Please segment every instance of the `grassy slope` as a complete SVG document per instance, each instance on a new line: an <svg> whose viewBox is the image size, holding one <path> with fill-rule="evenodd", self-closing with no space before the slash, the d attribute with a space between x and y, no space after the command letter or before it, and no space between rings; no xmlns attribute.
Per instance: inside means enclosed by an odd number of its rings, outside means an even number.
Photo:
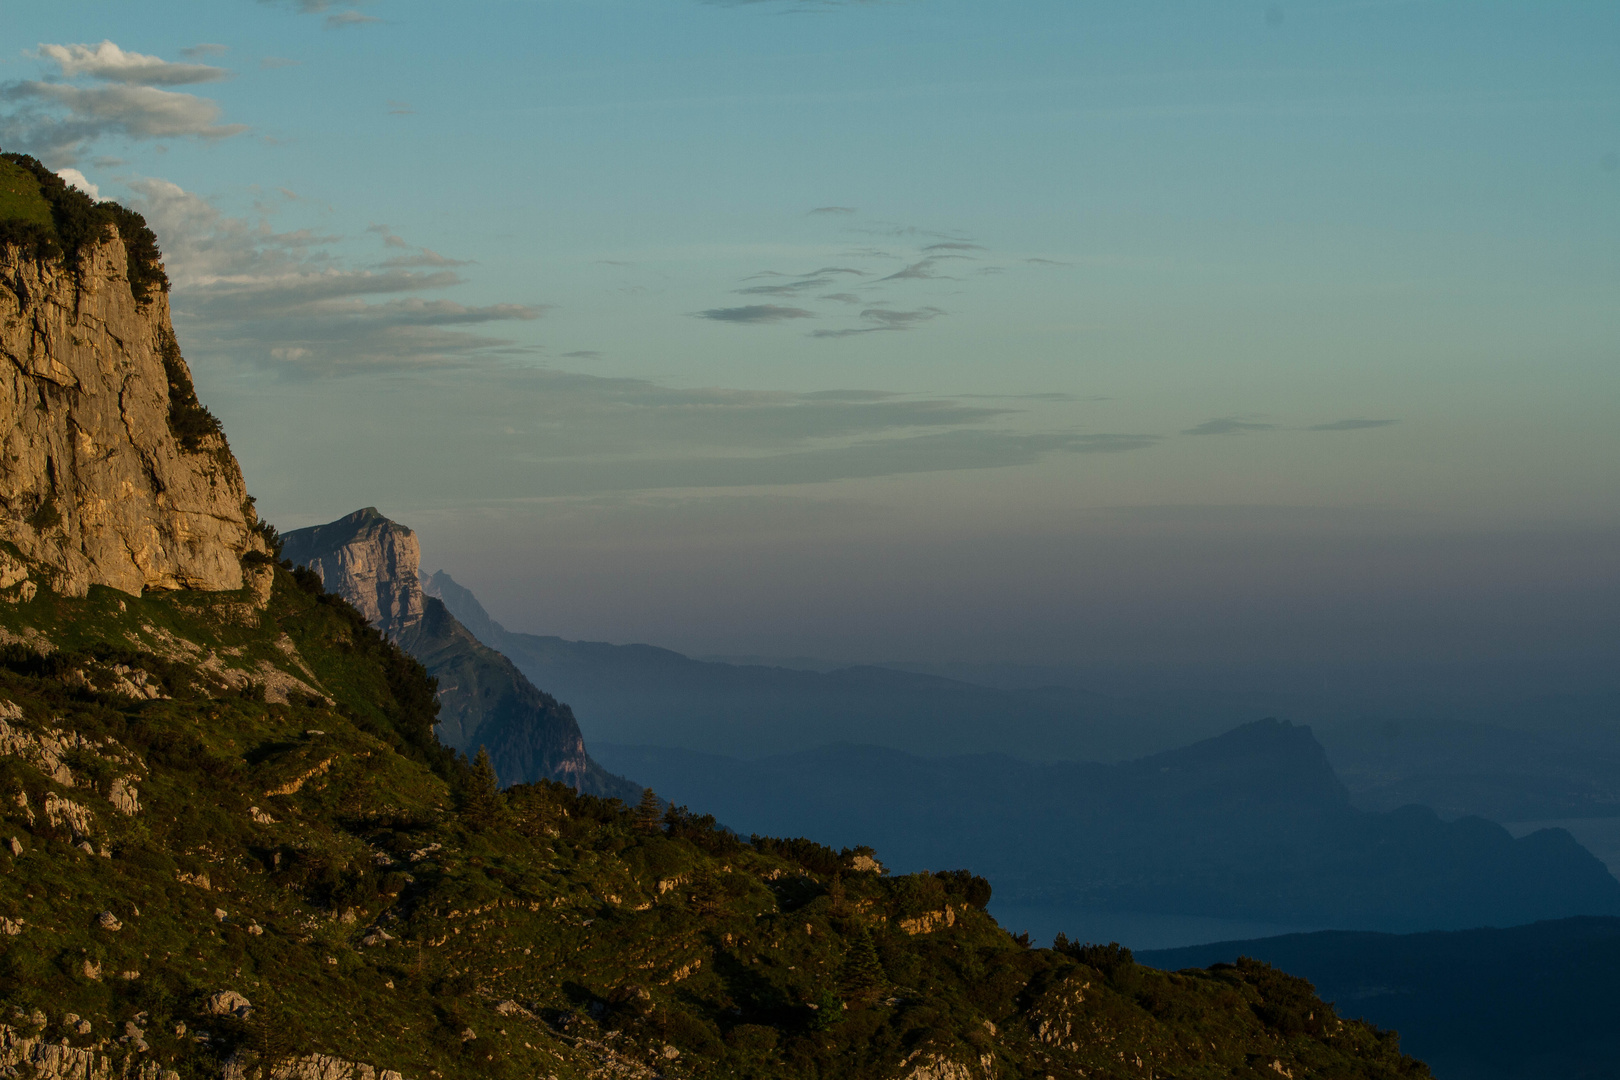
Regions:
<svg viewBox="0 0 1620 1080"><path fill-rule="evenodd" d="M0 753L0 839L18 837L21 856L0 841L0 917L24 921L20 934L0 937L0 1020L25 1027L38 1008L51 1038L88 1046L138 1019L153 1054L187 1075L217 1076L223 1056L238 1045L270 1054L320 1050L425 1077L598 1075L606 1060L691 1077L883 1077L905 1075L933 1053L1003 1076L1276 1077L1275 1060L1297 1077L1427 1076L1386 1034L1338 1019L1299 982L1260 965L1171 974L1020 945L976 906L971 879L855 872L853 855L802 844L746 843L686 815L649 830L621 805L540 783L481 798L465 769L431 742L432 695L421 669L310 580L278 570L268 610L254 611L247 594L57 597L45 589L29 604L0 600L0 627L11 640L48 638L60 651L43 660L13 644L0 665L0 699L20 706L10 754ZM252 687L231 691L221 668L263 673L262 660L316 689L269 704ZM52 780L16 737L82 734L64 754L72 785ZM205 997L224 988L246 994L256 1011L246 1023L199 1015ZM94 815L83 835L45 811L54 799L74 800ZM142 810L124 815L107 799L119 778L136 778ZM955 924L908 934L901 921L950 909ZM111 691L143 680L172 696L141 701ZM59 1026L68 1011L92 1020L89 1036ZM879 967L855 962L870 939ZM123 923L114 931L97 922L105 910Z"/></svg>
<svg viewBox="0 0 1620 1080"><path fill-rule="evenodd" d="M49 205L41 193L38 182L30 172L11 162L0 159L0 221L20 221L48 228L54 227Z"/></svg>

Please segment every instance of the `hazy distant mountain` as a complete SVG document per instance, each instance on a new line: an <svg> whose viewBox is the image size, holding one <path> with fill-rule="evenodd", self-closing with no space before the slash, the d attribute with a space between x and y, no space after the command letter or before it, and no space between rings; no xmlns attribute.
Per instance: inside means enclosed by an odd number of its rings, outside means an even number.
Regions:
<svg viewBox="0 0 1620 1080"><path fill-rule="evenodd" d="M439 682L440 711L437 732L441 741L471 757L484 746L504 783L518 783L540 779L559 780L587 793L635 799L641 788L605 770L588 756L577 723L568 707L538 689L506 658L470 633L437 598L424 596L420 580L418 543L412 531L367 507L329 524L289 532L282 538L284 558L320 573L326 588L346 598L373 624L419 660Z"/></svg>
<svg viewBox="0 0 1620 1080"><path fill-rule="evenodd" d="M510 632L490 617L473 594L442 571L423 582L478 639L509 656L532 681L573 704L594 742L671 746L744 758L804 751L835 742L881 745L923 755L1001 753L1036 761L1119 761L1159 752L1219 733L1258 715L1332 715L1313 727L1357 807L1386 811L1414 803L1433 807L1445 818L1480 815L1500 822L1620 814L1620 723L1598 723L1620 708L1602 697L1520 704L1524 717L1546 715L1547 726L1533 730L1454 719L1354 719L1354 695L1337 711L1304 694L1206 689L1187 681L1119 697L1089 692L1071 683L1076 673L1034 666L949 664L834 667L809 659L701 661L648 645L616 645Z"/></svg>
<svg viewBox="0 0 1620 1080"><path fill-rule="evenodd" d="M1561 830L1543 830L1518 840L1498 825L1474 817L1447 823L1420 806L1379 814L1356 810L1308 728L1264 720L1189 747L1117 765L1069 763L1034 765L995 755L924 758L889 749L844 745L751 761L663 748L597 744L596 752L609 767L631 773L677 803L701 806L743 833L802 834L837 845L861 838L902 869L971 866L994 882L998 897L1011 902L1261 920L1275 923L1397 930L1506 925L1577 914L1620 914L1620 885L1597 859Z"/></svg>
<svg viewBox="0 0 1620 1080"><path fill-rule="evenodd" d="M848 667L830 672L702 661L649 645L616 645L510 632L489 617L473 595L442 571L426 579L423 586L484 642L512 659L531 680L574 706L593 742L678 745L709 752L748 757L805 750L831 742L876 743L920 753L1026 752L1039 746L1040 756L1061 759L1116 760L1173 746L1230 727L1223 718L1199 720L1136 711L1108 697L1065 686L1012 691L875 666Z"/></svg>
<svg viewBox="0 0 1620 1080"><path fill-rule="evenodd" d="M1444 816L1478 814L1501 821L1620 816L1620 743L1613 724L1593 723L1578 731L1526 731L1485 724L1443 720L1387 720L1330 727L1320 735L1337 770L1354 792L1357 804L1370 809L1387 809L1417 801L1433 807Z"/></svg>
<svg viewBox="0 0 1620 1080"><path fill-rule="evenodd" d="M1263 960L1312 981L1323 999L1336 1003L1340 1016L1359 1017L1401 1033L1402 1049L1427 1061L1437 1076L1453 1080L1610 1080L1620 1057L1620 980L1620 919L1576 918L1508 928L1408 935L1326 932L1137 953L1137 960L1168 971L1236 960L1239 955Z"/></svg>

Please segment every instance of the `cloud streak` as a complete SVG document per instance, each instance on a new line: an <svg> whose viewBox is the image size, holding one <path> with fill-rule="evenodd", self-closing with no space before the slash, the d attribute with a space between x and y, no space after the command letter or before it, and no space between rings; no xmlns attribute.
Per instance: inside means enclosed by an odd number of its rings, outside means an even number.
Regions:
<svg viewBox="0 0 1620 1080"><path fill-rule="evenodd" d="M375 267L348 265L330 250L342 238L299 231L275 232L265 223L226 216L208 201L167 181L150 179L130 183L139 196L136 204L159 236L174 289L175 317L203 349L296 375L339 375L469 365L513 350L513 341L472 332L471 327L538 319L546 309L541 305L507 303L477 306L401 294L454 287L463 281L452 267L462 264L432 253L432 265L422 269L386 263ZM389 248L424 252L378 225Z"/></svg>
<svg viewBox="0 0 1620 1080"><path fill-rule="evenodd" d="M947 314L943 309L931 306L909 311L874 307L862 311L860 317L872 324L864 327L818 330L811 333L811 337L835 339L876 332L909 330L919 324Z"/></svg>
<svg viewBox="0 0 1620 1080"><path fill-rule="evenodd" d="M1203 436L1214 435L1230 435L1277 430L1278 425L1267 423L1251 422L1230 418L1219 418L1210 420L1184 431L1183 434Z"/></svg>
<svg viewBox="0 0 1620 1080"><path fill-rule="evenodd" d="M1329 432L1372 429L1389 426L1395 424L1397 420L1387 419L1347 419L1311 426L1306 430L1322 432Z"/></svg>
<svg viewBox="0 0 1620 1080"><path fill-rule="evenodd" d="M792 320L815 317L814 313L801 308L770 304L760 304L735 307L710 309L695 313L696 317L727 323L752 325L769 324Z"/></svg>

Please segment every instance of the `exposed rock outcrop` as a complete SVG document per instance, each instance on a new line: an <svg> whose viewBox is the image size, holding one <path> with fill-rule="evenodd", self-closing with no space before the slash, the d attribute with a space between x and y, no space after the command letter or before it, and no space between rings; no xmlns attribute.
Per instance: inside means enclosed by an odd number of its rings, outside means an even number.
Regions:
<svg viewBox="0 0 1620 1080"><path fill-rule="evenodd" d="M381 515L375 507L366 507L328 524L289 532L283 539L283 557L318 573L328 589L341 595L376 627L395 640L423 618L424 598L420 580L420 548L414 531Z"/></svg>
<svg viewBox="0 0 1620 1080"><path fill-rule="evenodd" d="M10 244L0 244L0 452L0 538L14 544L22 556L45 571L54 590L80 596L97 583L137 595L146 588L232 590L243 587L242 554L262 549L238 464L211 418L196 404L189 371L174 339L166 293L154 290L138 301L127 279L125 243L115 235L81 250L76 269Z"/></svg>
<svg viewBox="0 0 1620 1080"><path fill-rule="evenodd" d="M319 573L326 588L352 603L368 620L421 662L439 682L439 739L470 756L485 747L501 779L509 784L549 778L588 793L634 800L641 788L606 771L589 757L571 709L534 686L508 658L480 641L434 596L424 596L418 540L411 530L381 515L375 508L365 508L328 524L290 532L283 537L283 557Z"/></svg>

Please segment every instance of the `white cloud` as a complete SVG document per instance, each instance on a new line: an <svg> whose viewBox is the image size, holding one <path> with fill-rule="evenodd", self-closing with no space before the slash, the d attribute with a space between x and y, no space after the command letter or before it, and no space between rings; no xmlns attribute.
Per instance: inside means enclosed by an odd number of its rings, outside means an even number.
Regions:
<svg viewBox="0 0 1620 1080"><path fill-rule="evenodd" d="M0 141L11 146L24 146L55 168L75 166L89 144L112 136L133 139L197 138L222 139L247 131L246 125L220 123L220 106L210 99L158 87L220 80L231 73L209 65L172 63L157 57L125 51L109 40L95 46L41 44L38 55L57 64L64 79L92 79L90 86L61 81L24 80L0 86L0 102L10 107L0 114Z"/></svg>
<svg viewBox="0 0 1620 1080"><path fill-rule="evenodd" d="M83 173L73 168L65 168L57 171L57 175L70 185L79 189L97 201L101 199L99 187L87 180Z"/></svg>
<svg viewBox="0 0 1620 1080"><path fill-rule="evenodd" d="M106 39L97 45L72 44L68 45L40 44L38 54L57 63L63 76L69 78L84 76L110 82L150 86L169 86L221 81L232 76L228 70L210 65L173 63L154 56L125 51L112 41ZM223 51L224 46L197 46L195 51Z"/></svg>

